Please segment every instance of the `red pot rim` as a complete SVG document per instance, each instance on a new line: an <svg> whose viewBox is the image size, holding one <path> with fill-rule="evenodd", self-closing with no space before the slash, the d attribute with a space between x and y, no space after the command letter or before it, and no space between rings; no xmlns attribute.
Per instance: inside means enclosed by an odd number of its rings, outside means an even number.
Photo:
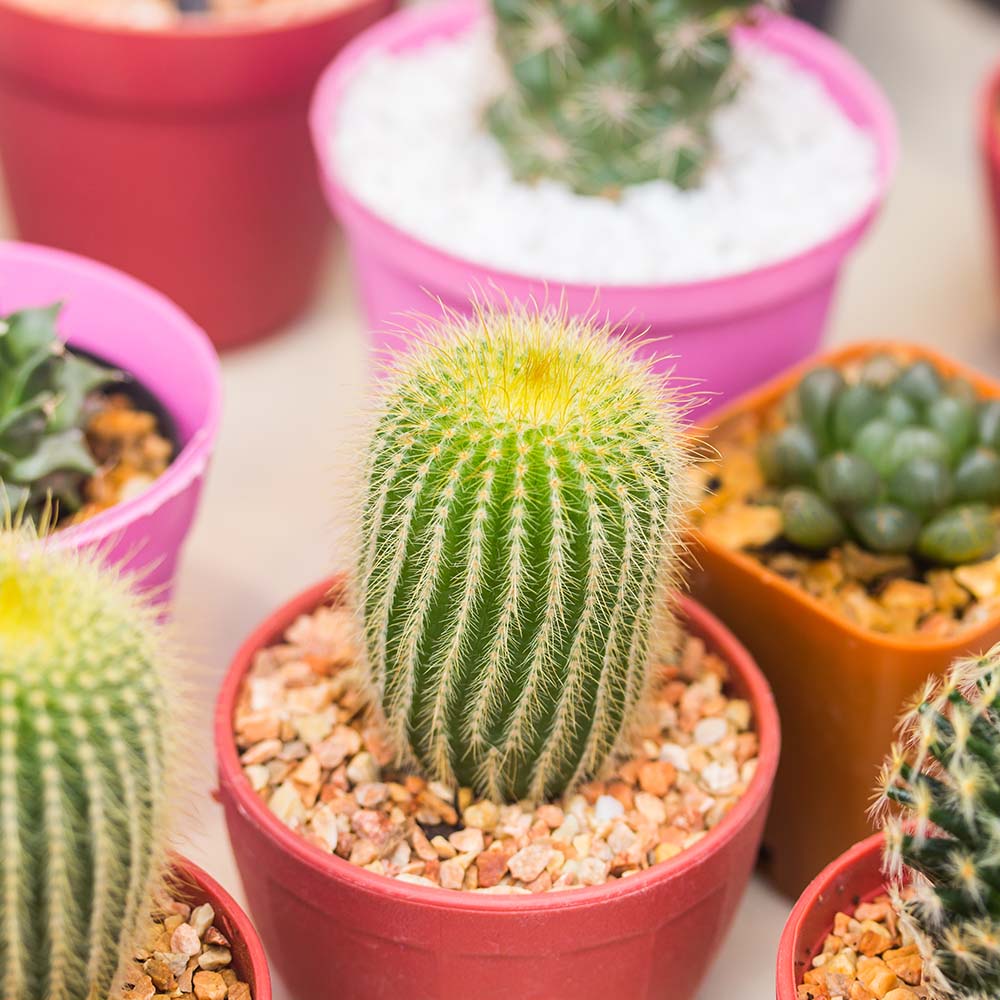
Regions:
<svg viewBox="0 0 1000 1000"><path fill-rule="evenodd" d="M169 326L179 345L208 375L212 390L201 425L190 436L163 474L143 492L134 498L119 503L77 526L65 528L52 536L54 545L73 547L85 546L117 537L132 523L150 515L167 501L185 490L203 474L210 458L221 418L222 402L221 371L218 357L205 332L166 296L140 281L111 266L68 252L38 245L13 241L0 241L0 274L7 263L35 265L42 269L55 270L101 284L116 296L134 299L163 326ZM87 348L100 354L99 340L88 340ZM146 388L158 399L157 384L147 379ZM141 338L136 338L136 351L142 351ZM117 362L124 370L129 368L128 362Z"/></svg>
<svg viewBox="0 0 1000 1000"><path fill-rule="evenodd" d="M808 944L813 953L821 941L802 942L803 925L816 904L839 883L844 882L844 874L857 867L873 864L873 854L880 859L883 847L883 833L878 833L855 845L828 865L809 885L803 892L792 911L784 928L779 945L776 973L777 1000L797 1000L797 958L804 944ZM872 885L872 892L877 891L878 886Z"/></svg>
<svg viewBox="0 0 1000 1000"><path fill-rule="evenodd" d="M234 949L234 958L243 954L249 962L250 969L239 969L239 974L250 981L254 1000L272 1000L272 987L269 969L265 953L257 932L246 913L225 889L199 866L183 856L174 853L171 858L172 871L182 882L186 880L192 882L196 889L221 907L227 922L237 935L242 947L238 950Z"/></svg>
<svg viewBox="0 0 1000 1000"><path fill-rule="evenodd" d="M569 892L535 894L529 897L456 892L406 883L370 872L334 855L326 854L281 823L254 793L240 766L233 736L232 720L239 688L257 650L275 641L298 615L314 610L345 577L339 576L311 586L267 617L253 632L235 654L218 697L214 724L216 753L220 782L233 797L238 809L258 831L319 875L352 884L356 889L424 907L456 908L471 912L546 912L590 905L645 892L653 885L673 880L733 840L770 795L777 768L780 746L780 723L770 687L748 651L716 617L692 599L681 595L678 602L681 617L708 639L708 645L726 660L752 704L760 745L758 769L747 791L721 822L702 839L676 857L629 878Z"/></svg>
<svg viewBox="0 0 1000 1000"><path fill-rule="evenodd" d="M537 279L474 262L437 247L397 227L360 201L340 177L331 139L335 126L334 110L355 73L373 51L396 47L425 21L437 27L442 34L454 33L483 11L483 0L452 0L446 3L403 9L387 17L352 40L335 58L318 82L310 115L310 124L320 166L337 212L358 222L377 237L453 271L474 268L482 284L510 288L541 280L574 296L590 295L595 285L551 279ZM759 30L797 52L808 53L813 62L851 81L871 120L870 131L878 150L878 184L868 204L830 236L797 253L767 265L731 275L691 282L643 285L608 284L606 290L626 297L669 293L682 299L711 295L741 299L750 295L751 288L767 278L779 288L788 278L789 268L808 274L829 256L840 258L839 247L852 242L872 223L894 177L899 155L899 135L892 107L873 79L847 52L817 29L790 17L761 13Z"/></svg>
<svg viewBox="0 0 1000 1000"><path fill-rule="evenodd" d="M60 27L74 29L91 36L125 40L138 37L146 39L155 38L171 41L213 40L223 38L247 38L275 35L310 29L317 25L346 16L373 4L378 0L331 0L332 8L307 14L280 19L260 21L253 18L235 18L191 17L184 19L177 25L151 28L92 20L76 17L69 13L36 11L13 0L0 0L1 7L29 22L54 24Z"/></svg>
<svg viewBox="0 0 1000 1000"><path fill-rule="evenodd" d="M1000 64L990 72L981 91L979 105L979 137L981 149L994 169L1000 169Z"/></svg>

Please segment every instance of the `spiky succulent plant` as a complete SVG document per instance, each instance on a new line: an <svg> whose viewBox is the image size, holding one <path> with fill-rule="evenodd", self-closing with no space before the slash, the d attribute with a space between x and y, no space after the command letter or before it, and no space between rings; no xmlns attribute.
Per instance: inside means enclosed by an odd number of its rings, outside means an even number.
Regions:
<svg viewBox="0 0 1000 1000"><path fill-rule="evenodd" d="M155 615L132 594L128 580L99 565L96 556L60 551L9 525L0 532L0 994L6 1000L107 1000L120 963L149 912L150 895L162 862L168 791L168 730L175 680L165 656Z"/></svg>
<svg viewBox="0 0 1000 1000"><path fill-rule="evenodd" d="M5 505L14 511L23 507L28 518L37 519L51 497L62 514L71 513L80 506L82 484L97 470L85 439L86 403L89 393L120 378L120 374L69 352L59 338L56 325L60 305L28 310L0 318L0 515Z"/></svg>
<svg viewBox="0 0 1000 1000"><path fill-rule="evenodd" d="M912 881L913 897L905 899L897 892L897 904L906 927L918 943L934 1000L994 1000L1000 993L1000 645L981 658L958 663L944 679L932 680L902 724L902 738L883 771L877 807L890 811L885 833L886 871L896 885Z"/></svg>
<svg viewBox="0 0 1000 1000"><path fill-rule="evenodd" d="M767 480L780 489L784 537L798 547L821 552L851 536L873 553L912 553L931 563L956 565L984 558L997 549L996 507L1000 502L1000 400L978 400L974 388L962 379L946 379L927 359L905 364L888 355L874 355L852 376L830 366L813 369L801 380L787 402L789 422L762 441L758 456Z"/></svg>
<svg viewBox="0 0 1000 1000"><path fill-rule="evenodd" d="M435 777L501 800L551 797L598 768L625 737L651 680L654 646L669 617L667 586L677 571L679 519L684 508L685 451L676 401L610 330L556 314L519 309L508 313L486 311L426 332L422 345L391 372L368 451L359 580L371 682L395 746Z"/></svg>
<svg viewBox="0 0 1000 1000"><path fill-rule="evenodd" d="M753 0L495 0L498 49L509 70L509 89L489 108L489 126L504 148L516 178L523 180L556 179L585 195L612 195L629 185L662 179L686 188L698 185L713 155L712 114L736 94L739 76L730 36L733 28L747 18Z"/></svg>

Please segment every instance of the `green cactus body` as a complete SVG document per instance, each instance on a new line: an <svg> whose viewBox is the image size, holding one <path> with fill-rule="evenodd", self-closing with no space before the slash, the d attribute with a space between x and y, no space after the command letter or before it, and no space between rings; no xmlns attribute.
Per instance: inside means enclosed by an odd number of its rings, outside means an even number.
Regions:
<svg viewBox="0 0 1000 1000"><path fill-rule="evenodd" d="M626 186L661 178L686 188L698 185L714 153L710 124L713 113L734 96L739 78L729 34L754 5L752 0L552 0L493 0L499 51L509 70L510 87L488 111L489 126L505 149L515 176L522 180L555 179L586 195L613 195Z"/></svg>
<svg viewBox="0 0 1000 1000"><path fill-rule="evenodd" d="M119 373L67 352L57 334L56 323L60 306L46 308L26 310L0 319L0 515L6 506L15 511L23 507L26 517L38 519L50 498L58 502L60 513L71 513L80 507L83 482L97 469L84 437L87 394L120 378Z"/></svg>
<svg viewBox="0 0 1000 1000"><path fill-rule="evenodd" d="M400 362L383 402L369 451L359 576L371 681L397 749L435 777L501 800L550 797L598 769L625 737L651 679L652 648L669 616L665 591L676 569L685 462L677 409L664 396L663 387L608 330L546 314L490 313L431 332L421 350Z"/></svg>
<svg viewBox="0 0 1000 1000"><path fill-rule="evenodd" d="M1000 406L994 401L979 401L965 382L944 379L927 360L904 364L889 356L875 355L849 379L839 370L822 366L805 374L783 406L789 422L761 440L758 450L760 468L769 484L780 489L784 538L803 550L822 552L850 536L876 553L912 553L925 563L955 565L985 559L999 548L997 509L1000 503L1000 456L993 446L1000 440Z"/></svg>
<svg viewBox="0 0 1000 1000"><path fill-rule="evenodd" d="M162 861L165 821L168 697L154 616L129 591L128 581L99 566L93 557L54 551L20 530L0 533L0 968L0 994L7 1000L107 1000L121 960L149 913L150 893Z"/></svg>
<svg viewBox="0 0 1000 1000"><path fill-rule="evenodd" d="M996 646L983 658L957 664L945 679L933 680L902 724L901 741L884 768L876 811L888 810L891 814L886 822L886 870L894 884L911 880L916 889L911 899L896 898L904 924L919 945L934 1000L986 1000L1000 995L1000 866L997 855L1000 826L1000 648Z"/></svg>

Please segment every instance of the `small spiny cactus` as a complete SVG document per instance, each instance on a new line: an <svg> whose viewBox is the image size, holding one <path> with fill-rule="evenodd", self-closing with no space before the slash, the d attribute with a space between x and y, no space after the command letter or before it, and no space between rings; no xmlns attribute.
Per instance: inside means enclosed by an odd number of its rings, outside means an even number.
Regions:
<svg viewBox="0 0 1000 1000"><path fill-rule="evenodd" d="M95 556L57 550L27 531L8 526L0 531L0 995L6 1000L107 1000L120 965L150 914L151 894L162 869L168 788L167 733L173 686L154 614L131 593L128 580L101 566Z"/></svg>
<svg viewBox="0 0 1000 1000"><path fill-rule="evenodd" d="M677 405L643 363L608 329L552 313L518 310L505 314L486 311L427 332L423 343L391 373L368 452L358 577L371 683L397 750L437 779L470 787L496 800L543 799L594 773L628 735L635 712L652 680L653 647L669 617L666 589L677 570L679 520L684 509L686 460Z"/></svg>
<svg viewBox="0 0 1000 1000"><path fill-rule="evenodd" d="M886 871L895 884L909 878L915 887L912 898L896 900L906 929L918 943L934 1000L994 1000L1000 993L1000 645L981 658L957 664L946 677L932 680L901 725L901 740L884 769L875 812L890 811L885 828Z"/></svg>
<svg viewBox="0 0 1000 1000"><path fill-rule="evenodd" d="M96 471L96 465L84 438L89 393L121 378L120 374L67 351L57 334L56 323L60 307L56 306L26 310L0 318L0 512L5 501L14 511L22 507L26 518L38 519L51 499L58 502L60 513L73 513L81 504L81 490L85 480Z"/></svg>
<svg viewBox="0 0 1000 1000"><path fill-rule="evenodd" d="M736 94L740 75L729 36L735 26L747 19L753 0L493 0L499 51L509 70L509 88L488 111L489 126L505 149L514 174L520 180L555 179L586 195L612 195L627 186L661 178L685 188L698 185L713 155L712 115Z"/></svg>

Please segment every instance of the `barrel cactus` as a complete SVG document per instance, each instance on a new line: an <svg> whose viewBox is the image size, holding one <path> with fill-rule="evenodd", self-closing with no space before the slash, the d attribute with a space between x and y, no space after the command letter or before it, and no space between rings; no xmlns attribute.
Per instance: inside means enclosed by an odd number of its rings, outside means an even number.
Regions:
<svg viewBox="0 0 1000 1000"><path fill-rule="evenodd" d="M400 757L419 764L433 777L499 800L544 799L597 772L609 754L623 743L651 681L654 650L671 635L667 588L678 569L678 529L685 505L685 455L678 406L662 383L608 329L551 312L487 312L426 332L422 345L391 373L369 446L358 578L371 684Z"/></svg>
<svg viewBox="0 0 1000 1000"><path fill-rule="evenodd" d="M740 80L730 36L733 27L746 20L755 0L533 0L493 0L499 51L509 70L509 87L487 112L490 128L504 148L515 176L520 180L555 179L586 195L613 195L626 186L659 179L687 188L698 185L713 155L711 120L716 110L734 97Z"/></svg>
<svg viewBox="0 0 1000 1000"><path fill-rule="evenodd" d="M81 504L81 490L86 480L97 470L84 436L87 397L92 391L120 379L120 374L67 351L58 336L56 324L60 306L56 306L25 310L0 319L0 508L23 509L29 518L37 518L51 499L57 502L60 514L73 513Z"/></svg>
<svg viewBox="0 0 1000 1000"><path fill-rule="evenodd" d="M876 553L911 553L931 564L956 565L985 558L997 549L996 509L1000 501L1000 400L978 400L974 389L962 379L946 379L929 360L906 364L888 355L875 355L849 377L835 367L817 367L804 376L787 401L788 422L762 440L758 456L767 480L780 491L784 538L805 550L823 551L850 537Z"/></svg>
<svg viewBox="0 0 1000 1000"><path fill-rule="evenodd" d="M0 893L0 994L7 1000L107 1000L120 963L149 915L152 888L161 869L168 791L168 733L172 686L154 613L133 596L127 580L100 566L93 556L55 551L20 529L0 533Z"/></svg>
<svg viewBox="0 0 1000 1000"><path fill-rule="evenodd" d="M886 869L895 883L912 882L915 889L910 897L896 896L904 924L920 948L931 993L935 1000L986 1000L1000 995L1000 879L997 858L1000 812L1000 645L981 658L957 664L946 678L933 681L903 722L901 743L885 766L878 804L891 812L886 824Z"/></svg>

